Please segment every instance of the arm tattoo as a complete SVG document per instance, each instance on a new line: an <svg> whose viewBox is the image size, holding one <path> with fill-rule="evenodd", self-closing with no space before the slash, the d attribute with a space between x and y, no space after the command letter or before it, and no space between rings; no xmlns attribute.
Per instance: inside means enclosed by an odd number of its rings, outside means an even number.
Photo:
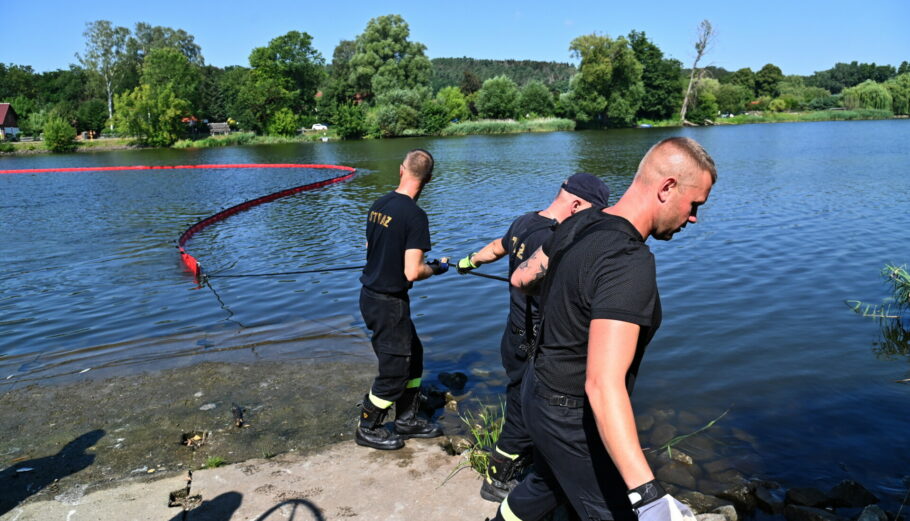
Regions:
<svg viewBox="0 0 910 521"><path fill-rule="evenodd" d="M518 287L524 292L533 295L539 294L541 283L547 272L548 262L548 258L542 254L542 249L539 249L533 253L531 257L516 269L523 270L531 269L530 262L537 259L536 263L538 267L537 271L529 282L524 282ZM541 255L537 256L539 252Z"/></svg>

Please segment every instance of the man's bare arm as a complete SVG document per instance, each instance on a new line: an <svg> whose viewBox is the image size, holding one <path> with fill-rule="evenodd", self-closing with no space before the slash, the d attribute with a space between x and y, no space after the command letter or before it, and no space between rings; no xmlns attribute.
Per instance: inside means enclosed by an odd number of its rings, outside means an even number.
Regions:
<svg viewBox="0 0 910 521"><path fill-rule="evenodd" d="M585 388L595 419L599 434L610 456L630 490L655 478L641 450L634 419L634 415L626 385L626 375L635 355L640 329L639 325L616 320L594 319L590 324Z"/></svg>
<svg viewBox="0 0 910 521"><path fill-rule="evenodd" d="M502 239L494 239L480 250L472 255L470 259L473 264L477 266L493 262L498 260L507 254L507 250L502 246Z"/></svg>
<svg viewBox="0 0 910 521"><path fill-rule="evenodd" d="M433 275L433 269L425 262L424 251L419 249L407 249L405 252L405 258L404 273L406 278L409 282L413 282L426 279Z"/></svg>
<svg viewBox="0 0 910 521"><path fill-rule="evenodd" d="M541 283L547 272L549 260L548 256L543 251L540 246L527 260L519 265L513 273L510 281L512 285L518 288L525 293L535 295L539 293Z"/></svg>

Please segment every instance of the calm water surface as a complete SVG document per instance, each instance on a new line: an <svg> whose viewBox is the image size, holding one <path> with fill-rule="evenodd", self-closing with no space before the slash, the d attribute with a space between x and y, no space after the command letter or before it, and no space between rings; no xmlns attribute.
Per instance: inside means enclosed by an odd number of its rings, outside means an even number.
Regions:
<svg viewBox="0 0 910 521"><path fill-rule="evenodd" d="M203 230L187 246L210 272L255 273L362 264L364 221L370 202L397 184L397 166L407 149L424 146L435 154L438 171L419 202L429 214L434 247L430 255L460 257L502 234L516 215L547 206L563 178L578 170L600 175L618 195L626 188L643 152L658 139L680 133L697 139L714 155L720 178L697 223L667 243L651 241L666 316L642 367L635 398L636 407L730 411L724 422L751 435L761 456L756 473L791 484L828 486L843 478L855 479L889 498L903 496L902 477L910 473L910 386L894 382L910 375L908 358L877 356L883 339L876 323L851 313L844 299L881 300L887 293L878 273L884 263L909 263L910 120L765 125L696 129L606 131L316 144L179 151L136 151L1 159L0 169L142 164L271 163L291 162L343 164L360 169L354 181L260 206ZM188 224L242 200L329 176L314 170L238 169L0 175L0 378L6 389L98 367L117 374L186 357L203 360L207 349L244 346L244 331L274 331L274 336L324 336L328 352L334 336L360 334L357 271L254 279L214 279L212 290L197 288L180 266L173 242ZM418 284L412 292L417 326L427 348L427 374L481 368L499 375L498 344L507 309L507 292L502 282L450 274ZM265 343L256 352L264 359L313 354L271 352ZM483 272L505 275L506 265L484 266Z"/></svg>

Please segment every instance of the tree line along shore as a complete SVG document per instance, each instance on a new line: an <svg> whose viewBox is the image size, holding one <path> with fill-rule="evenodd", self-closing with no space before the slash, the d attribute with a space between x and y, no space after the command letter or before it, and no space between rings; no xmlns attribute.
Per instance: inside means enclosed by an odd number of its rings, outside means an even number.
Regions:
<svg viewBox="0 0 910 521"><path fill-rule="evenodd" d="M710 23L704 20L696 46L697 58L689 67L667 56L640 30L615 38L601 34L581 35L569 42L568 49L579 65L553 62L426 57L426 45L410 40L409 24L398 14L372 18L361 34L337 44L329 61L314 48L311 34L293 30L251 50L247 66L207 66L200 47L186 31L139 22L131 29L100 20L86 24L84 48L70 68L38 73L28 65L0 64L0 102L11 106L19 127L5 130L0 152L72 151L78 148L116 148L129 146L198 147L336 139L382 138L402 136L484 134L602 128L851 119L878 119L910 115L910 64L840 63L807 76L787 75L771 62L758 70L697 66L713 38ZM210 136L210 124L217 121L224 136ZM76 140L77 136L115 137L119 140Z"/></svg>

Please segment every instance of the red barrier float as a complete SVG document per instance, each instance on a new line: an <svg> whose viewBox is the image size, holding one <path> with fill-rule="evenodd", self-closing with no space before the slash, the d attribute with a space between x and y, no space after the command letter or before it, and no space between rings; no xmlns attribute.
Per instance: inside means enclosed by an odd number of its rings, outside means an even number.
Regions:
<svg viewBox="0 0 910 521"><path fill-rule="evenodd" d="M312 190L348 180L354 176L356 169L347 166L315 164L291 164L212 164L190 165L143 165L54 168L7 170L0 170L0 174L55 173L142 170L213 169L266 168L300 168L341 170L348 173L331 178L287 189L243 202L205 218L188 227L177 240L177 245L183 264L199 280L202 274L201 267L197 260L185 250L185 244L195 233L212 224L230 216L258 205L301 192Z"/></svg>

